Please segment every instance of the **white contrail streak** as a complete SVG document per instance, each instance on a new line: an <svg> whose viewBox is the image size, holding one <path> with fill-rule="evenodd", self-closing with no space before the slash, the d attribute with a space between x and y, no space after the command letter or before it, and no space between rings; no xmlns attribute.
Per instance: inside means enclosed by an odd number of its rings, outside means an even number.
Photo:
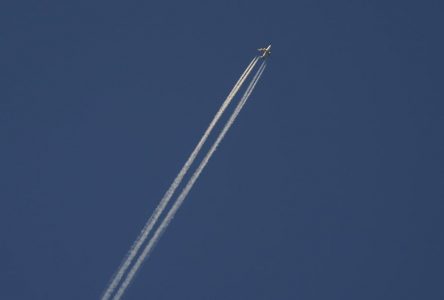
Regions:
<svg viewBox="0 0 444 300"><path fill-rule="evenodd" d="M219 109L195 148L178 174L169 188L166 192L153 213L143 228L137 239L135 241L118 269L114 275L103 295L101 300L108 300L111 296L134 258L142 245L146 240L150 232L167 205L175 191L180 184L192 164L218 121L252 70L258 61L258 57L255 57L247 67Z"/></svg>
<svg viewBox="0 0 444 300"><path fill-rule="evenodd" d="M227 132L234 122L248 99L261 76L266 66L265 61L264 61L258 70L237 106L212 146L184 188L158 228L128 273L127 276L121 285L113 299L116 300L120 299L133 279L143 262L150 253L174 217L176 213L184 201L194 184L205 167Z"/></svg>

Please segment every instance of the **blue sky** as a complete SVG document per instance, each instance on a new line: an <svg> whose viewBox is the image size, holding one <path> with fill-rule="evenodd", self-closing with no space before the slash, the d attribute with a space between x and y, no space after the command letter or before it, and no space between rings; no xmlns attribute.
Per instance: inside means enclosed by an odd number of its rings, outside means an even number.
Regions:
<svg viewBox="0 0 444 300"><path fill-rule="evenodd" d="M166 233L128 291L125 299L443 299L444 189L443 41L442 36L444 5L437 1L256 1L252 2L228 1L126 1L4 1L0 6L0 140L0 299L98 299L114 271L243 69L255 55L255 49L273 43L273 53L265 72L251 98Z"/></svg>

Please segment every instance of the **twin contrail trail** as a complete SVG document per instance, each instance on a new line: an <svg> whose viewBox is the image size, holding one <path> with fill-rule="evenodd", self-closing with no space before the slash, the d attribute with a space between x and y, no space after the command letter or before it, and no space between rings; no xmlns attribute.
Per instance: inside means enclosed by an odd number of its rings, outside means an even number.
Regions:
<svg viewBox="0 0 444 300"><path fill-rule="evenodd" d="M259 57L255 57L250 63L245 70L223 103L193 151L171 185L161 200L153 213L143 228L141 232L131 247L125 258L114 275L103 295L101 300L108 300L114 292L125 273L129 267L140 248L145 242L149 234L172 197L177 188L180 184L202 148L220 118L225 111L240 88L257 63Z"/></svg>
<svg viewBox="0 0 444 300"><path fill-rule="evenodd" d="M146 246L128 273L127 276L121 285L113 299L116 300L120 299L132 281L134 277L144 261L151 253L154 247L161 237L174 217L176 213L184 201L192 187L218 147L225 135L236 119L252 92L266 67L266 62L264 61L261 65L238 104L234 111L225 125L214 143L180 194Z"/></svg>

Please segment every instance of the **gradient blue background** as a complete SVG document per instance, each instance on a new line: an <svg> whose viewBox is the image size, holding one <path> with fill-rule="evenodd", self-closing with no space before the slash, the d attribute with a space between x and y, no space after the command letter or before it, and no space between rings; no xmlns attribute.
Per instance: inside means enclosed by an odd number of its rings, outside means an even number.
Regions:
<svg viewBox="0 0 444 300"><path fill-rule="evenodd" d="M179 213L126 294L128 299L444 299L444 204L443 3L439 1L300 1L37 1L1 1L0 12L0 299L98 299L116 268L241 72L256 53L255 49L273 42L273 53L263 77L247 106L200 178Z"/></svg>

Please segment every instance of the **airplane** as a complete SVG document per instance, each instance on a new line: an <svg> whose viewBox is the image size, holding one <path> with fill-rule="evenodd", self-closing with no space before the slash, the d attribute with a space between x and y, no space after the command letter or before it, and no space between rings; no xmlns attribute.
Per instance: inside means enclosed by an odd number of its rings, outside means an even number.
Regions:
<svg viewBox="0 0 444 300"><path fill-rule="evenodd" d="M258 51L261 52L262 52L262 54L261 58L265 58L271 54L271 44L266 48L259 48Z"/></svg>

